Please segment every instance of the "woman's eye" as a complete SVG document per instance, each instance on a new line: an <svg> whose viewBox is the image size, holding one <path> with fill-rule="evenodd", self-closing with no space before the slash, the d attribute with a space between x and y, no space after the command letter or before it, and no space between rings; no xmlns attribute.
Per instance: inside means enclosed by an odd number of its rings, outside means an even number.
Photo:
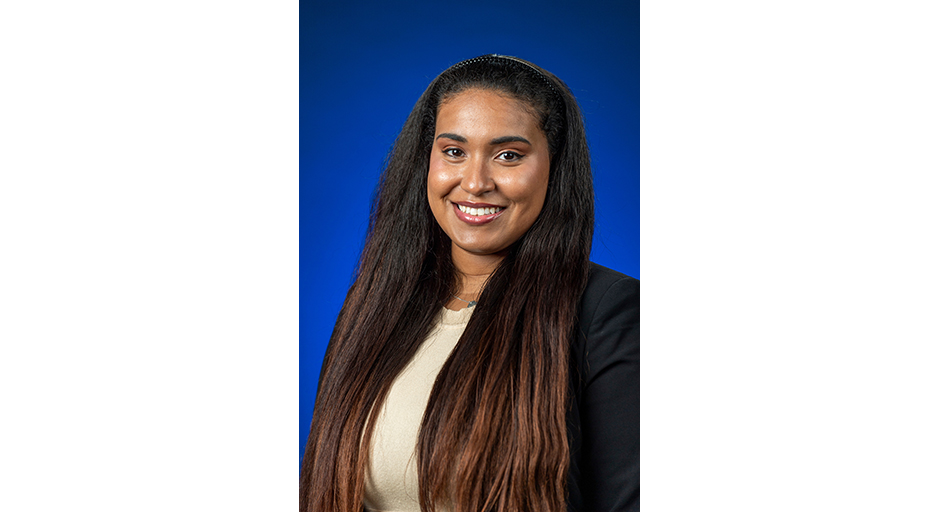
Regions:
<svg viewBox="0 0 940 512"><path fill-rule="evenodd" d="M464 154L461 149L455 148L447 148L442 152L446 155L453 158L459 158L463 156Z"/></svg>
<svg viewBox="0 0 940 512"><path fill-rule="evenodd" d="M512 162L517 161L524 156L513 151L507 151L498 155L498 158L508 162Z"/></svg>

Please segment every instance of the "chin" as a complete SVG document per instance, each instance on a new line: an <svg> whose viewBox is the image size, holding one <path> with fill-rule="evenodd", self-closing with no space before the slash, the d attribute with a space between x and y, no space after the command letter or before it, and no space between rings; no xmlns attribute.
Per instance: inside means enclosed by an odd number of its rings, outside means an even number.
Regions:
<svg viewBox="0 0 940 512"><path fill-rule="evenodd" d="M457 246L464 251L471 254L479 256L500 255L505 255L507 248L487 246L475 245L470 244L464 245L458 243Z"/></svg>

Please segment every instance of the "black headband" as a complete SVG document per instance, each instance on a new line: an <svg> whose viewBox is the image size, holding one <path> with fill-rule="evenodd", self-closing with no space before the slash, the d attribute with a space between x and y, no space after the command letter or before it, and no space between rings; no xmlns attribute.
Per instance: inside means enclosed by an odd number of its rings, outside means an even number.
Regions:
<svg viewBox="0 0 940 512"><path fill-rule="evenodd" d="M469 59L453 65L450 69L453 70L469 65L484 62L503 61L507 61L522 65L527 69L536 74L550 89L556 97L561 97L550 80L537 68L531 64L521 59L514 57L495 54L490 54Z"/></svg>

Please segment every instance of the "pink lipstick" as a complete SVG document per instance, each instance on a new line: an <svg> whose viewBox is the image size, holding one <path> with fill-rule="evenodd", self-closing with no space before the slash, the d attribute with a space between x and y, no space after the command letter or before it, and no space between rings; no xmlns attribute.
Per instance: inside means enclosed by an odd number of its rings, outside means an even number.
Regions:
<svg viewBox="0 0 940 512"><path fill-rule="evenodd" d="M505 211L505 207L490 204L466 202L453 203L455 215L462 221L468 224L476 226L486 224L496 219Z"/></svg>

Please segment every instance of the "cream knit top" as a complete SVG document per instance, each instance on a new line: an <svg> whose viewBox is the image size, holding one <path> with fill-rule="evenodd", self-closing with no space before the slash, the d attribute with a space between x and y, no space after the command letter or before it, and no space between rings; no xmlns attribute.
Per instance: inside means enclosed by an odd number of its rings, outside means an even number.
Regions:
<svg viewBox="0 0 940 512"><path fill-rule="evenodd" d="M456 345L470 318L473 308L466 308L456 311L444 308L430 334L420 347L412 360L396 378L380 411L373 436L369 462L367 466L363 502L367 510L386 512L420 512L417 471L415 450L420 426L435 379Z"/></svg>

